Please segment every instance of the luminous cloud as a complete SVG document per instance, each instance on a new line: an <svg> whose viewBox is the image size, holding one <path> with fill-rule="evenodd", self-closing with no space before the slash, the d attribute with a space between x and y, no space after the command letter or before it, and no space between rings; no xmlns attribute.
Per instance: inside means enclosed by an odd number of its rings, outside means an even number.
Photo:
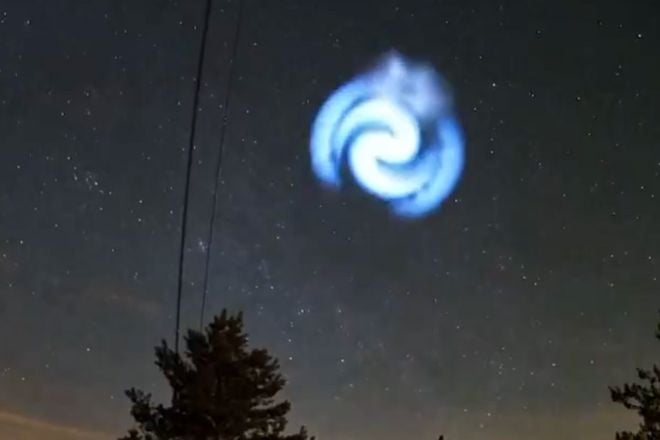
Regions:
<svg viewBox="0 0 660 440"><path fill-rule="evenodd" d="M430 66L413 62L396 53L389 53L371 70L358 76L335 91L320 108L312 127L310 147L312 168L319 181L326 186L338 189L347 181L352 181L369 194L387 203L392 212L403 218L420 218L437 209L450 194L459 180L464 164L464 142L460 126L453 113L451 96L442 77Z"/></svg>

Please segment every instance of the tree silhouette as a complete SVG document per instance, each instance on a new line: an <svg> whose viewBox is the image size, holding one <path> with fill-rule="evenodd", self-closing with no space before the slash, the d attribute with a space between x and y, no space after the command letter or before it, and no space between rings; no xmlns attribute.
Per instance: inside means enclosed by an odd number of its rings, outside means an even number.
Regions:
<svg viewBox="0 0 660 440"><path fill-rule="evenodd" d="M610 387L612 401L623 404L628 409L634 410L643 419L638 432L634 433L630 432L620 432L616 434L616 440L660 440L660 366L654 365L651 370L637 369L637 376L642 383L624 384L623 387ZM656 338L660 341L660 321L656 330Z"/></svg>
<svg viewBox="0 0 660 440"><path fill-rule="evenodd" d="M189 330L185 338L186 350L184 357L170 349L164 340L156 350L156 363L166 378L172 390L172 404L168 407L152 404L150 395L134 388L127 390L126 394L132 403L131 414L138 426L118 440L307 440L308 436L303 426L297 434L284 436L290 404L286 400L275 404L274 397L283 388L285 381L279 373L279 363L265 350L247 350L247 336L243 331L243 320L242 313L232 316L225 310L207 326L204 332Z"/></svg>

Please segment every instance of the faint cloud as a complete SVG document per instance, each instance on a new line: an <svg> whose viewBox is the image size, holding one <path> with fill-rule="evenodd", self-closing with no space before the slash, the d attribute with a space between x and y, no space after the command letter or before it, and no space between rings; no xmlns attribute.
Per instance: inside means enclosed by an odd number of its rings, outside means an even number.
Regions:
<svg viewBox="0 0 660 440"><path fill-rule="evenodd" d="M61 425L37 419L0 409L0 438L4 439L19 440L41 440L45 439L52 440L109 440L114 437L104 433L95 432L89 431L74 427Z"/></svg>
<svg viewBox="0 0 660 440"><path fill-rule="evenodd" d="M94 301L106 306L118 308L143 315L149 318L156 318L161 312L162 307L159 302L145 298L137 292L133 292L122 289L116 289L104 287L98 287L96 288L89 288L83 295L85 299Z"/></svg>

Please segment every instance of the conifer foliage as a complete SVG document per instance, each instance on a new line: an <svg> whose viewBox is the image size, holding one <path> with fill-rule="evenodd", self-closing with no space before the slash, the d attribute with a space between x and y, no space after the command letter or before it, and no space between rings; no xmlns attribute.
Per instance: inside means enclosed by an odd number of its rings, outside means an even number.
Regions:
<svg viewBox="0 0 660 440"><path fill-rule="evenodd" d="M290 404L286 401L276 402L275 396L285 386L285 381L279 371L279 363L264 349L248 349L248 337L243 331L243 317L241 313L230 315L224 309L202 332L189 330L185 338L186 351L183 356L170 349L164 340L156 350L156 364L164 375L172 390L173 397L171 407L152 403L150 395L134 388L125 391L132 404L131 413L137 425L119 440L309 440L304 426L297 434L284 435Z"/></svg>
<svg viewBox="0 0 660 440"><path fill-rule="evenodd" d="M610 388L612 400L623 405L628 409L636 411L642 420L638 432L620 432L616 434L616 440L660 440L660 366L654 365L650 370L646 369L637 369L637 375L641 383L625 384L621 387L614 387ZM656 338L660 341L660 324L659 322L656 331Z"/></svg>

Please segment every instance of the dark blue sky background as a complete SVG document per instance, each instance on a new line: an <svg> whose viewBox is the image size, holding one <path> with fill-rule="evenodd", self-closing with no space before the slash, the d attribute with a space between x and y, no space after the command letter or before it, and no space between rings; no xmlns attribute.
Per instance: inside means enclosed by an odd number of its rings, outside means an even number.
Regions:
<svg viewBox="0 0 660 440"><path fill-rule="evenodd" d="M361 440L431 438L440 431L455 439L601 439L630 424L624 413L609 403L607 386L633 378L634 368L658 360L651 335L660 305L660 167L659 6L653 2L507 1L362 0L358 1L246 0L231 92L205 317L225 308L244 310L252 343L271 349L282 362L295 419L323 439ZM0 434L10 437L21 428L25 438L61 437L98 439L121 434L130 424L123 388L136 385L168 398L152 360L152 348L163 336L171 341L174 332L176 274L186 154L204 2L200 1L9 1L0 6L0 323ZM382 207L349 193L327 194L312 179L308 156L309 127L317 109L330 92L391 48L433 64L452 84L467 141L466 172L451 200L424 221L400 222ZM184 327L199 326L203 267L230 56L239 2L214 0L204 71L194 161L182 315Z"/></svg>

